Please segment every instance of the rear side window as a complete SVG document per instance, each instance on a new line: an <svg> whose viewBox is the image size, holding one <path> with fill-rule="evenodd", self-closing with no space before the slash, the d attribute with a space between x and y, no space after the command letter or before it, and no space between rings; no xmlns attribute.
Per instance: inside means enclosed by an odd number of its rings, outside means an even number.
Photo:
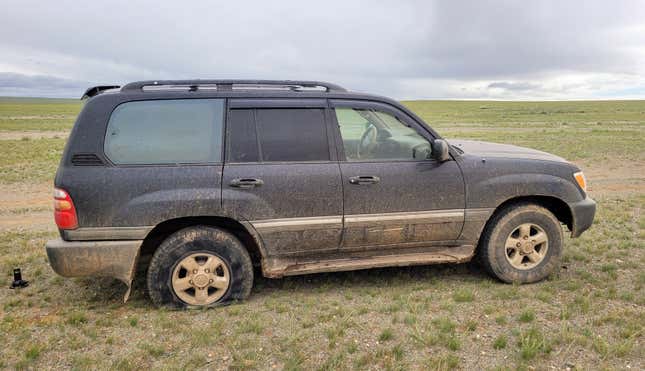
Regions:
<svg viewBox="0 0 645 371"><path fill-rule="evenodd" d="M129 102L119 105L111 115L105 140L105 152L109 159L116 164L163 164L220 162L221 158L224 99L186 99L184 100L162 100Z"/></svg>
<svg viewBox="0 0 645 371"><path fill-rule="evenodd" d="M230 111L228 129L228 160L234 162L255 162L259 161L259 151L253 110L245 109L235 109Z"/></svg>
<svg viewBox="0 0 645 371"><path fill-rule="evenodd" d="M299 108L268 108L264 109L235 109L231 111L229 126L228 162L255 162L259 161L276 162L329 161L330 157L323 109Z"/></svg>

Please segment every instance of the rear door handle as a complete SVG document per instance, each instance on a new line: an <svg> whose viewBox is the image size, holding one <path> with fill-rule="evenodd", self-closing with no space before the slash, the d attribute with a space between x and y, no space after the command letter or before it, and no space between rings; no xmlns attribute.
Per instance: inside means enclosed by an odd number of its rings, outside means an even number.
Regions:
<svg viewBox="0 0 645 371"><path fill-rule="evenodd" d="M228 184L232 187L244 189L248 189L261 186L265 183L261 179L251 178L242 178L240 179L234 179Z"/></svg>
<svg viewBox="0 0 645 371"><path fill-rule="evenodd" d="M375 184L380 182L380 178L376 176L354 176L349 178L349 183L352 184L356 185L369 184Z"/></svg>

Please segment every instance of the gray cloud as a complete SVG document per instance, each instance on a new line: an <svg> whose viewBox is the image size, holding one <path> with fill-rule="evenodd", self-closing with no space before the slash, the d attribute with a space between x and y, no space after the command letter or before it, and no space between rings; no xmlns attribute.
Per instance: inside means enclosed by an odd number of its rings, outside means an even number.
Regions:
<svg viewBox="0 0 645 371"><path fill-rule="evenodd" d="M277 3L255 1L219 2L199 1L171 4L163 2L41 2L24 0L10 3L0 16L0 71L24 76L0 81L0 94L26 94L45 85L50 86L50 94L78 96L86 86L72 86L78 82L117 84L142 79L173 78L253 78L320 79L333 81L354 89L374 92L401 98L462 98L537 99L590 98L639 95L645 84L645 4L637 1L544 1L528 2L506 1L330 1L315 3L290 0ZM51 84L42 79L47 75Z"/></svg>
<svg viewBox="0 0 645 371"><path fill-rule="evenodd" d="M91 82L74 80L44 75L28 75L10 72L0 72L0 96L6 95L25 96L62 97L74 96L77 92L82 91L94 83Z"/></svg>
<svg viewBox="0 0 645 371"><path fill-rule="evenodd" d="M38 75L34 76L29 76L16 73L0 72L0 86L11 88L20 88L18 87L28 88L48 86L52 88L78 88L86 85L87 82L84 83L76 81L58 78L50 76L42 76Z"/></svg>
<svg viewBox="0 0 645 371"><path fill-rule="evenodd" d="M487 85L488 89L503 89L513 91L529 91L539 89L541 85L528 82L494 82Z"/></svg>

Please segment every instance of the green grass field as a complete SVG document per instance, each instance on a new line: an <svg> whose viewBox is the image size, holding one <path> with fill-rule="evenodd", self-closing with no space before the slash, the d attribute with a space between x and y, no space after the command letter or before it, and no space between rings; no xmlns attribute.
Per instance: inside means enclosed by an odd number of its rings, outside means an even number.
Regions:
<svg viewBox="0 0 645 371"><path fill-rule="evenodd" d="M136 280L133 294L127 305L120 302L125 289L120 283L105 279L65 279L52 273L43 248L46 240L57 236L50 209L52 181L68 133L81 106L80 101L0 98L0 273L0 332L4 346L0 347L0 368L34 369L49 368L100 369L180 368L233 369L443 369L644 369L645 287L645 149L645 101L577 102L549 102L413 101L404 103L447 138L474 139L516 144L548 151L575 162L585 170L593 197L600 203L593 228L578 239L566 239L562 269L548 280L534 285L517 286L502 284L488 277L474 264L381 269L274 279L257 278L249 301L209 311L168 311L154 308L145 294L143 276ZM31 285L23 290L9 290L12 269L20 266Z"/></svg>

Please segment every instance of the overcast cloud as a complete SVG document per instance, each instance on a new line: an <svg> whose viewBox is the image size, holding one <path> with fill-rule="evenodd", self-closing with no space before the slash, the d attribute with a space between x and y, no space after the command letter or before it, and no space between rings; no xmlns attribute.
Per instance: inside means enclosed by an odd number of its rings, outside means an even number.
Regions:
<svg viewBox="0 0 645 371"><path fill-rule="evenodd" d="M0 16L0 95L79 97L87 86L98 84L116 84L145 79L218 78L316 79L334 82L355 90L374 92L402 99L419 98L500 99L572 99L645 98L645 2L639 1L337 1L184 1L171 4L159 1L21 1L3 1Z"/></svg>

